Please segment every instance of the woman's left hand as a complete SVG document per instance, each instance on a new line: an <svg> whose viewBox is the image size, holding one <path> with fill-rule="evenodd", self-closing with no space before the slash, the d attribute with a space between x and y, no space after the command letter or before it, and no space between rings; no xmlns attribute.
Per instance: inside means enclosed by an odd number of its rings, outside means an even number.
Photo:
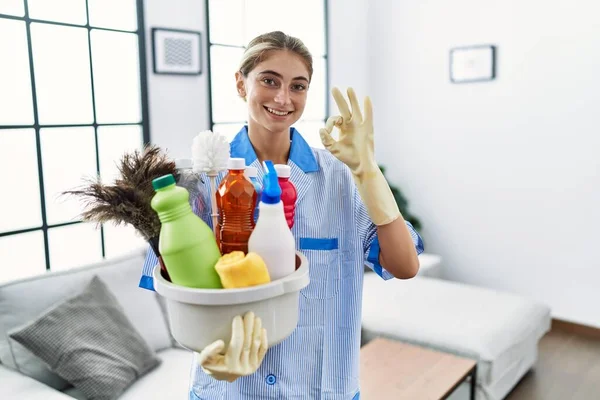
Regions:
<svg viewBox="0 0 600 400"><path fill-rule="evenodd" d="M372 104L368 95L364 101L364 117L361 111L355 92L351 87L347 89L350 106L348 104L339 89L334 87L332 93L341 115L329 117L325 127L320 130L320 134L323 145L337 158L349 167L353 174L359 177L366 173L379 169L374 157L374 137ZM333 139L331 135L334 126L340 130L339 140Z"/></svg>
<svg viewBox="0 0 600 400"><path fill-rule="evenodd" d="M356 96L352 87L347 90L351 106L351 110L337 87L332 89L332 93L340 111L341 116L334 116L329 118L324 129L319 130L323 145L338 159L349 167L352 172L357 188L373 223L378 226L388 224L399 218L401 214L390 188L374 157L374 138L372 105L369 97L365 97L364 118L361 112ZM331 135L334 125L340 130L339 140L334 140Z"/></svg>

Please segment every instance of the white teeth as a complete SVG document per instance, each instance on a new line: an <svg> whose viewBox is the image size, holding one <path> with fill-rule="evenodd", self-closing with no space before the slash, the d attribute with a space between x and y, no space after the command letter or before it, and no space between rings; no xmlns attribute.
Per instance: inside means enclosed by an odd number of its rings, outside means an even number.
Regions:
<svg viewBox="0 0 600 400"><path fill-rule="evenodd" d="M289 114L291 112L283 112L279 111L269 108L267 108L269 112L279 116L285 116Z"/></svg>

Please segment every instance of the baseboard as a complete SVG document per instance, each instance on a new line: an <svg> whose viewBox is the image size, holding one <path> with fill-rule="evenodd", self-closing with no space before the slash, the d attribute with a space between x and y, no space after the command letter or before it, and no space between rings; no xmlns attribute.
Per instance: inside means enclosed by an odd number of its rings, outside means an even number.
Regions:
<svg viewBox="0 0 600 400"><path fill-rule="evenodd" d="M580 336L584 336L597 339L600 339L600 329L593 327L562 320L558 319L552 319L552 330L556 330L570 333L575 334Z"/></svg>

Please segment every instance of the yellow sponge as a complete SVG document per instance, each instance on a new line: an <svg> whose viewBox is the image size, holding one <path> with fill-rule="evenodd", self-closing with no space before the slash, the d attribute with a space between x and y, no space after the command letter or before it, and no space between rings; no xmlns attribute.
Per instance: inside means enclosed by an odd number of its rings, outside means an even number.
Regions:
<svg viewBox="0 0 600 400"><path fill-rule="evenodd" d="M224 288L239 288L258 285L270 282L270 276L266 265L263 259L256 253L250 252L246 255L241 251L234 251L222 256L214 266L221 279L222 284Z"/></svg>

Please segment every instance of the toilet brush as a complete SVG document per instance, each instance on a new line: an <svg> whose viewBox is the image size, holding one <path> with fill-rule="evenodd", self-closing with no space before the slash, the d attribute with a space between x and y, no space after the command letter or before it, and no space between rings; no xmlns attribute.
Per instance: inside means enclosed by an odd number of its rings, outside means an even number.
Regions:
<svg viewBox="0 0 600 400"><path fill-rule="evenodd" d="M219 241L218 222L218 208L216 200L216 178L220 172L227 169L227 164L230 154L230 145L224 135L209 130L200 132L193 140L192 147L192 167L193 171L198 173L203 172L210 178L212 219L213 229L217 241Z"/></svg>

